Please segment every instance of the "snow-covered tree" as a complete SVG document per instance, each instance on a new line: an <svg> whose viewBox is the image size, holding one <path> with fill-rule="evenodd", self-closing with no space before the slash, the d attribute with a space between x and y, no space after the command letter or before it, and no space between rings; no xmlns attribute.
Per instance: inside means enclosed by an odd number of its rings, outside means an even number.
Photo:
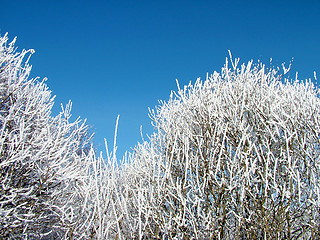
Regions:
<svg viewBox="0 0 320 240"><path fill-rule="evenodd" d="M14 46L15 39L9 44L7 34L0 38L0 186L0 234L2 238L22 239L23 238L52 239L72 237L80 233L81 224L86 224L83 207L86 203L85 193L82 188L88 182L86 174L90 165L90 159L86 150L90 143L85 122L79 119L74 122L70 122L71 103L64 107L59 115L55 117L50 116L54 98L44 82L37 79L29 79L31 67L28 62L33 50L18 52Z"/></svg>
<svg viewBox="0 0 320 240"><path fill-rule="evenodd" d="M113 151L109 153L107 147L107 159L96 155L87 126L81 119L70 121L71 102L61 109L61 114L52 117L51 110L55 101L44 81L28 78L32 67L27 63L34 50L24 50L18 53L14 45L16 39L9 43L7 35L0 37L0 217L0 237L8 239L111 239L118 238L123 239L125 235L120 227L119 222L125 211L125 197L122 193L121 169L118 165L116 157L116 144L114 144Z"/></svg>
<svg viewBox="0 0 320 240"><path fill-rule="evenodd" d="M129 233L128 238L188 239L318 239L320 235L320 187L319 183L320 165L320 105L319 92L310 80L303 81L285 79L286 73L290 70L283 67L283 74L280 69L268 68L260 63L254 65L252 61L239 67L239 59L230 59L222 69L221 73L215 72L204 81L199 80L171 94L169 101L163 102L150 114L156 130L149 140L138 145L135 149L130 164L126 165L123 172L124 189L127 213L121 222L123 228Z"/></svg>

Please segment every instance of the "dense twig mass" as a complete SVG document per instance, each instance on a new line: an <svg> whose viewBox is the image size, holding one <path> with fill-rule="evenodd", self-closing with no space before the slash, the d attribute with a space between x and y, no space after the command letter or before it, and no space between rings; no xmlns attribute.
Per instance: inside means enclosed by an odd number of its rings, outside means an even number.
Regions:
<svg viewBox="0 0 320 240"><path fill-rule="evenodd" d="M320 232L320 187L319 183L320 163L319 154L320 148L320 103L318 90L311 81L287 80L284 75L290 70L283 67L283 74L277 69L267 68L261 63L254 65L252 61L239 67L239 59L227 59L221 73L215 72L203 81L199 79L194 83L172 92L169 100L149 112L156 131L148 140L138 144L132 154L125 157L121 163L116 159L116 143L106 158L95 155L85 121L70 122L71 103L64 107L58 116L53 117L51 111L54 101L44 82L29 78L31 67L27 64L32 50L17 53L14 47L15 40L8 44L7 34L0 38L0 108L0 236L11 239L211 239L318 239Z"/></svg>

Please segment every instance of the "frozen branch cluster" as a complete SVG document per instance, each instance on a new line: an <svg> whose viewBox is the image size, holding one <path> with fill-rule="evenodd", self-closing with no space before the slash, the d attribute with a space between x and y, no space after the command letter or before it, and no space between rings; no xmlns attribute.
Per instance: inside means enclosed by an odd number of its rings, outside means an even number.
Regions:
<svg viewBox="0 0 320 240"><path fill-rule="evenodd" d="M262 64L253 65L252 61L238 67L239 58L229 63L228 58L220 74L215 72L204 81L198 79L194 85L190 84L172 93L168 102L163 102L150 114L156 131L148 141L136 146L132 164L128 169L126 189L135 217L140 220L136 233L147 237L156 236L167 239L290 239L295 238L314 239L320 236L320 190L319 180L320 154L320 106L319 93L310 80L305 82L284 80L278 69L268 69Z"/></svg>
<svg viewBox="0 0 320 240"><path fill-rule="evenodd" d="M14 46L15 40L9 43L5 34L0 40L0 236L7 239L300 239L317 239L320 234L320 187L319 183L320 165L320 104L319 93L310 80L304 82L287 80L283 76L289 71L284 67L282 76L279 69L268 69L262 64L255 65L251 62L239 66L239 59L227 61L220 74L215 72L204 80L199 80L172 93L168 100L149 113L156 131L148 140L138 144L131 155L125 157L121 163L116 159L116 143L111 153L107 150L106 159L95 153L85 121L78 119L72 123L70 119L71 102L61 109L61 113L54 117L51 112L54 100L44 81L29 78L31 68L28 63L32 50L17 52Z"/></svg>
<svg viewBox="0 0 320 240"><path fill-rule="evenodd" d="M65 230L73 228L81 209L81 204L78 185L83 181L83 167L87 165L87 158L81 150L88 143L84 137L86 133L86 124L78 120L72 123L69 122L71 104L67 105L57 117L50 117L53 104L53 97L44 82L39 82L35 79L28 79L31 68L27 63L34 50L16 52L14 46L15 40L8 44L7 34L0 38L0 105L1 109L0 116L0 210L0 235L5 238L38 238L45 237L58 238Z"/></svg>
<svg viewBox="0 0 320 240"><path fill-rule="evenodd" d="M9 43L6 35L0 38L0 184L0 237L5 238L21 239L38 238L47 239L68 238L74 236L80 236L89 225L89 221L93 214L86 207L89 203L92 208L89 198L92 181L90 177L93 161L96 165L97 159L92 159L92 150L88 145L90 141L85 123L79 119L74 122L69 122L70 117L71 103L64 107L58 116L50 117L54 99L44 82L40 82L36 79L28 79L31 68L27 63L33 50L17 52L14 46L15 40Z"/></svg>

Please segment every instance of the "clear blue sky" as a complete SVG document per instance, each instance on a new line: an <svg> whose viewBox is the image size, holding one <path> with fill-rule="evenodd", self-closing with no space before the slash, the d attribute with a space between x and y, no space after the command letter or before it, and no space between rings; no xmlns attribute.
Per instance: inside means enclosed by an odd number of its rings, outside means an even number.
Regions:
<svg viewBox="0 0 320 240"><path fill-rule="evenodd" d="M279 65L283 62L287 63L294 57L293 70L298 71L301 78L312 77L315 70L320 76L320 0L264 1L254 0L248 1L141 1L137 0L127 1L17 1L13 0L7 1L0 0L0 34L9 33L9 38L18 37L17 45L19 50L32 48L37 51L30 60L33 67L32 76L48 77L47 84L56 97L55 112L59 109L61 103L66 104L70 98L73 103L73 116L85 118L96 134L95 143L103 150L103 137L112 142L116 118L120 115L118 134L119 157L141 140L140 133L140 124L144 133L152 133L152 128L148 115L148 107L154 108L159 100L167 100L171 90L176 90L176 78L182 86L199 77L205 78L207 72L220 71L230 48L234 57L240 57L242 63L252 59L267 62L272 56L274 65Z"/></svg>

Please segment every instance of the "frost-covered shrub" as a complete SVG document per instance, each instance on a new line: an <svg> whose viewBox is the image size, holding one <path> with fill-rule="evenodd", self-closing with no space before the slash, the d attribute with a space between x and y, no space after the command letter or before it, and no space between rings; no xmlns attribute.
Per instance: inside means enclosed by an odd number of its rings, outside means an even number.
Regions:
<svg viewBox="0 0 320 240"><path fill-rule="evenodd" d="M288 70L284 68L284 75L279 74L279 69L268 69L262 64L253 65L252 61L238 67L238 59L231 61L231 68L228 61L220 73L215 72L204 81L199 80L171 94L169 101L163 102L150 114L156 130L149 140L137 145L132 154L119 164L116 155L116 143L111 153L107 152L106 159L97 155L92 146L85 122L79 119L74 122L70 121L71 103L64 107L58 116L52 116L51 111L54 100L44 81L29 78L31 67L27 64L33 50L17 52L14 46L15 40L9 43L6 35L0 39L0 236L6 239L300 239L320 239L320 187L319 183L320 165L320 104L319 93L310 80L304 82L297 80L291 81L284 78Z"/></svg>
<svg viewBox="0 0 320 240"><path fill-rule="evenodd" d="M90 158L83 150L88 148L91 139L87 135L87 127L83 121L69 122L71 105L67 105L57 117L51 117L51 109L53 105L53 98L45 83L34 79L28 79L31 68L27 63L33 50L17 52L14 46L15 40L9 43L6 34L0 38L0 186L0 237L14 239L32 238L55 239L76 236L82 232L81 228L86 222L83 206L86 202L86 193L82 187L88 185L87 174L90 163Z"/></svg>
<svg viewBox="0 0 320 240"><path fill-rule="evenodd" d="M289 71L283 66L284 74L280 74L280 69L268 69L262 64L253 65L252 61L238 67L239 58L229 64L228 59L220 74L216 71L204 81L198 79L194 85L190 84L171 94L169 101L163 102L150 114L156 130L149 140L140 144L135 148L131 163L124 170L124 189L128 210L127 218L122 223L131 238L140 237L166 239L303 239L318 239L320 232L320 187L319 183L320 165L320 105L319 92L310 81L288 80L283 77Z"/></svg>
<svg viewBox="0 0 320 240"><path fill-rule="evenodd" d="M118 165L116 157L116 144L110 154L107 147L107 159L96 155L85 121L78 119L74 122L70 121L71 102L64 107L59 115L54 117L51 112L54 102L54 98L45 83L36 79L29 79L31 68L28 62L33 50L17 52L14 46L16 38L9 44L7 35L0 37L0 237L7 239L107 239L124 238L124 234L120 224L126 209L121 178L121 169Z"/></svg>

